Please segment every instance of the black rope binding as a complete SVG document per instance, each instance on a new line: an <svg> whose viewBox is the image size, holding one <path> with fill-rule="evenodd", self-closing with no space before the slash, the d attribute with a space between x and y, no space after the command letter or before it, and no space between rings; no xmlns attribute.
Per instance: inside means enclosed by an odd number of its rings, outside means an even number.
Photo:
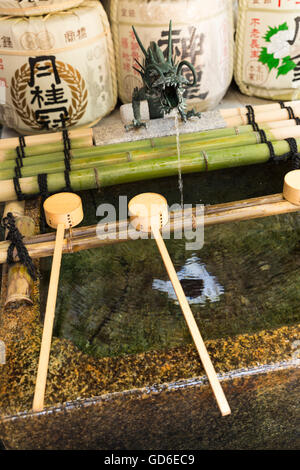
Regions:
<svg viewBox="0 0 300 470"><path fill-rule="evenodd" d="M253 125L254 122L257 125L255 122L255 113L253 107L250 105L246 105L246 107L248 111L246 114L248 120L248 124Z"/></svg>
<svg viewBox="0 0 300 470"><path fill-rule="evenodd" d="M39 187L40 195L44 201L49 195L49 193L47 179L47 174L45 173L41 173L43 174L38 174L38 183Z"/></svg>
<svg viewBox="0 0 300 470"><path fill-rule="evenodd" d="M281 158L278 158L278 156L276 156L275 151L273 145L271 141L266 140L265 144L268 146L270 155L270 161L274 162L278 162Z"/></svg>
<svg viewBox="0 0 300 470"><path fill-rule="evenodd" d="M258 124L254 121L252 122L251 123L253 130L253 131L258 132L260 131Z"/></svg>
<svg viewBox="0 0 300 470"><path fill-rule="evenodd" d="M284 154L279 156L275 154L274 146L273 146L272 142L267 140L265 132L261 129L257 128L257 124L251 122L254 131L260 132L261 143L264 143L268 145L270 156L270 160L277 163L291 159L293 167L293 169L300 169L300 153L298 152L298 148L296 139L292 137L284 139L289 145L290 151ZM300 118L295 115L293 110L290 106L286 106L284 102L279 101L280 107L287 110L289 115L289 119L294 119L296 124L296 125L300 125ZM247 108L249 112L248 121L252 118L253 114L253 108L248 105Z"/></svg>
<svg viewBox="0 0 300 470"><path fill-rule="evenodd" d="M289 145L290 150L286 153L281 155L276 155L275 152L272 142L266 140L264 143L268 145L269 150L270 154L270 161L277 163L281 162L285 162L289 159L291 159L293 167L293 169L300 169L300 154L298 150L297 142L295 138L294 139L293 137L284 139Z"/></svg>
<svg viewBox="0 0 300 470"><path fill-rule="evenodd" d="M70 152L71 148L71 143L68 131L66 127L66 120L63 114L62 115L61 113L60 118L62 122L62 131L64 147L64 159L65 169L64 173L65 181L65 187L63 191L70 192L74 192L71 186L70 178L71 164L71 159L72 157Z"/></svg>
<svg viewBox="0 0 300 470"><path fill-rule="evenodd" d="M291 160L292 158L293 169L300 169L300 155L298 151L298 149L297 142L295 138L292 137L290 138L285 139L287 143L288 143L290 148L290 152L288 154L284 154L290 156Z"/></svg>
<svg viewBox="0 0 300 470"><path fill-rule="evenodd" d="M16 161L17 166L22 167L23 165L23 160L26 156L24 151L24 147L20 146L19 145L16 149L17 156L15 161Z"/></svg>
<svg viewBox="0 0 300 470"><path fill-rule="evenodd" d="M15 191L17 198L18 201L21 201L30 199L33 196L25 194L22 192L19 180L20 176L19 177L20 173L19 174L17 169L17 172L15 169L16 176L14 177L13 178L13 182Z"/></svg>
<svg viewBox="0 0 300 470"><path fill-rule="evenodd" d="M71 148L71 142L70 140L68 131L66 127L65 126L65 121L63 118L64 126L62 130L63 140L65 150L67 148L69 151Z"/></svg>
<svg viewBox="0 0 300 470"><path fill-rule="evenodd" d="M285 106L285 109L288 111L289 119L293 119L295 120L296 118L294 114L294 113L293 109L289 106Z"/></svg>
<svg viewBox="0 0 300 470"><path fill-rule="evenodd" d="M260 136L261 143L267 143L267 138L264 130L262 129L258 129L258 132Z"/></svg>
<svg viewBox="0 0 300 470"><path fill-rule="evenodd" d="M38 180L39 190L41 198L40 209L40 219L39 223L40 227L40 232L43 233L46 231L46 221L44 212L43 207L44 202L49 195L48 185L47 180L47 174L45 173L41 173L43 174L38 174Z"/></svg>
<svg viewBox="0 0 300 470"><path fill-rule="evenodd" d="M28 253L28 251L24 244L22 240L24 238L18 229L15 224L15 220L13 215L10 211L2 221L2 226L9 231L8 232L6 239L11 242L11 243L7 251L7 264L10 265L14 264L13 253L16 247L20 263L24 265L27 269L29 274L33 280L36 280L37 278L36 270L31 258Z"/></svg>
<svg viewBox="0 0 300 470"><path fill-rule="evenodd" d="M26 157L25 150L26 145L25 141L24 136L19 136L19 146L16 147L16 153L17 155L15 161L16 165L14 169L15 173L15 177L13 179L14 186L17 198L20 202L21 201L29 199L32 197L27 195L22 192L19 180L22 176L21 169L23 166L23 159Z"/></svg>
<svg viewBox="0 0 300 470"><path fill-rule="evenodd" d="M289 115L289 119L293 119L295 120L297 125L300 123L296 121L299 119L299 118L295 116L293 109L289 106L286 106L284 102L280 101L279 102L280 106L282 109L286 109L287 110Z"/></svg>

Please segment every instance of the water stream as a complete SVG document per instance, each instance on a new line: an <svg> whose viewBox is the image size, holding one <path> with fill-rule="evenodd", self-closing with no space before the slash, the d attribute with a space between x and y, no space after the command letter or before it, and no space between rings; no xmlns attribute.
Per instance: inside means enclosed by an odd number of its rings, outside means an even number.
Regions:
<svg viewBox="0 0 300 470"><path fill-rule="evenodd" d="M178 166L178 185L180 193L180 202L182 209L183 207L183 182L181 169L180 150L179 128L178 115L176 112L174 119L175 128L176 132L176 144L177 148Z"/></svg>

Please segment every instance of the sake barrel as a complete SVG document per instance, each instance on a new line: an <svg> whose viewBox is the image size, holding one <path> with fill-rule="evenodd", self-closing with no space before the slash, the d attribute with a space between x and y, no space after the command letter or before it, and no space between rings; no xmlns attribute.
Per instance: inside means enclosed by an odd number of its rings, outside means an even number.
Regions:
<svg viewBox="0 0 300 470"><path fill-rule="evenodd" d="M237 28L234 73L235 79L241 91L246 94L276 100L296 100L300 98L300 32L299 28L300 16L300 2L293 0L270 0L266 1L240 0L239 7Z"/></svg>
<svg viewBox="0 0 300 470"><path fill-rule="evenodd" d="M91 126L113 110L117 100L117 85L113 45L107 16L99 1L87 1L75 8L45 16L21 17L0 17L0 24L0 108L0 122L24 134L54 131L64 124L70 128Z"/></svg>
<svg viewBox="0 0 300 470"><path fill-rule="evenodd" d="M77 6L85 0L0 0L0 15L11 16L24 16L41 15L56 11L60 11Z"/></svg>
<svg viewBox="0 0 300 470"><path fill-rule="evenodd" d="M199 110L207 110L215 107L224 95L231 81L233 72L233 23L232 0L210 0L209 3L197 0L110 0L110 19L116 54L116 61L119 95L123 103L132 102L132 93L134 88L143 86L139 73L132 68L136 65L135 59L142 63L144 56L138 45L132 29L133 24L143 45L147 49L151 41L155 41L167 56L169 21L172 20L173 57L179 63L182 59L192 63L196 71L197 79L197 85L186 90L184 96ZM191 80L191 72L185 71L186 76Z"/></svg>
<svg viewBox="0 0 300 470"><path fill-rule="evenodd" d="M236 29L238 14L238 0L232 0L233 10L234 25L234 29Z"/></svg>

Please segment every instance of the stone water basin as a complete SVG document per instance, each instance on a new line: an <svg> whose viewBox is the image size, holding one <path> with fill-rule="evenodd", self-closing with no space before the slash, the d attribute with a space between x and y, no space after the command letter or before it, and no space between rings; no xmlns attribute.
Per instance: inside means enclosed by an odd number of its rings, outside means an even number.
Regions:
<svg viewBox="0 0 300 470"><path fill-rule="evenodd" d="M204 246L197 250L186 250L186 240L172 237L166 244L219 377L232 411L231 416L221 417L189 333L153 240L131 241L64 255L62 265L44 411L35 414L31 411L42 330L42 320L52 259L42 258L39 264L41 276L35 287L34 306L7 310L2 307L0 337L6 346L6 363L1 365L0 392L0 437L7 449L94 449L115 450L284 449L298 449L300 444L297 423L299 419L300 299L299 283L300 271L300 214L296 213L206 227L204 234ZM284 175L289 169L287 164L277 165L265 164L201 174L183 176L183 199L185 204L214 204L281 192ZM82 192L85 217L82 225L97 224L96 209L101 202L112 203L118 208L118 196L127 196L128 200L140 192L150 191L162 193L171 205L181 200L177 177L107 188L99 192ZM27 202L27 213L39 220L39 201ZM2 300L5 293L5 275L2 285Z"/></svg>

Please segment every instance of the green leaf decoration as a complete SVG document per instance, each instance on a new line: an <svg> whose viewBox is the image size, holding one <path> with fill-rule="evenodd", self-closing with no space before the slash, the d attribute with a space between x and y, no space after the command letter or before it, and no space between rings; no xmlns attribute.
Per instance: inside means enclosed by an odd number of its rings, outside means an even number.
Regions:
<svg viewBox="0 0 300 470"><path fill-rule="evenodd" d="M294 69L297 65L293 60L291 60L290 56L289 56L282 58L282 64L279 68L278 66L277 79L279 75L286 75L289 71Z"/></svg>
<svg viewBox="0 0 300 470"><path fill-rule="evenodd" d="M274 58L274 55L267 52L267 48L265 47L264 46L261 50L260 55L258 60L262 63L267 65L270 71L274 68L277 68L279 64L279 59Z"/></svg>
<svg viewBox="0 0 300 470"><path fill-rule="evenodd" d="M284 23L283 23L277 27L269 27L269 28L266 34L263 38L264 38L266 42L270 42L271 37L277 33L277 32L285 30L288 30L288 26L286 22Z"/></svg>

